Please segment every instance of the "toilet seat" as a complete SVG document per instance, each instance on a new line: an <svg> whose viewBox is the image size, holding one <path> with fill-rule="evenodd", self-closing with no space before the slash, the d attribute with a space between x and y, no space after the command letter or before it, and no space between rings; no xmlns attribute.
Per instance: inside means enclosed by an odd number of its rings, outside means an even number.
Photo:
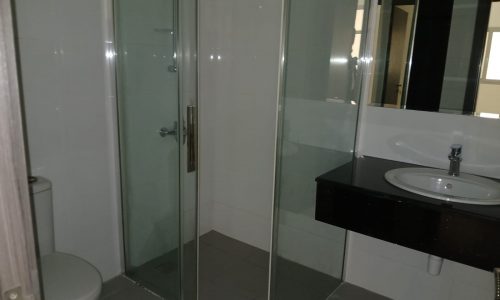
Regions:
<svg viewBox="0 0 500 300"><path fill-rule="evenodd" d="M72 255L61 253L52 253L42 257L41 262L43 289L46 300L98 300L101 291L102 279L100 274L97 269L83 259Z"/></svg>

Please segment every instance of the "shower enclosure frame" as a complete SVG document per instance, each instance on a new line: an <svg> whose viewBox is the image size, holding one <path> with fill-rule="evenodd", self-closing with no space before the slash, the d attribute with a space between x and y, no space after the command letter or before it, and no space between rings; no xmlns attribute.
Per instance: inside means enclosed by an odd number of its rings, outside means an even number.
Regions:
<svg viewBox="0 0 500 300"><path fill-rule="evenodd" d="M18 286L24 293L23 297L31 299L40 299L40 290L35 251L35 239L30 218L31 210L28 193L26 167L22 134L22 127L19 91L15 69L16 62L14 46L12 18L9 0L0 0L0 53L0 64L8 66L7 72L0 72L0 85L4 86L9 93L0 94L0 103L4 105L0 111L7 118L0 118L0 123L4 124L7 129L4 135L0 135L0 138L10 154L9 158L14 164L4 164L5 168L0 168L0 177L6 177L0 183L6 187L7 194L0 194L2 200L6 198L13 199L14 206L0 206L0 213L9 216L16 215L21 217L14 220L7 229L8 237L16 251L16 255L0 255L0 259L12 268L0 270L0 276L10 276L15 273L10 286ZM280 48L281 56L279 76L279 108L283 104L284 90L284 79L285 57L287 40L286 36L287 32L289 0L284 0L283 7L281 44ZM275 185L275 197L273 203L273 238L271 259L269 281L271 283L275 270L273 266L275 262L274 255L276 247L274 240L277 236L278 206L279 187ZM280 159L278 151L282 149L282 143L278 137L276 143L276 158L275 173L278 177ZM196 199L195 241L199 238L199 201ZM278 110L277 133L282 135L283 129L282 110ZM199 20L198 1L196 1L196 32L198 33ZM366 42L371 37L367 36L363 40L362 52L366 54ZM363 79L366 74L366 59L361 70ZM196 53L198 53L199 36L196 34ZM8 292L3 284L0 288L2 293ZM179 105L179 114L183 115L183 106ZM179 204L180 221L183 210ZM363 24L365 28L369 18L365 18ZM181 266L182 266L182 254L178 254ZM198 256L199 247L196 245L196 260ZM199 69L199 63L196 59L196 71ZM196 85L197 86L199 73L196 72ZM179 245L183 245L183 241L179 237ZM271 287L270 283L268 293L270 298ZM366 86L362 84L362 95ZM369 14L370 9L366 10L365 15ZM195 181L197 186L199 172ZM198 189L195 196L198 200ZM17 264L11 264L14 260ZM371 0L367 0L368 5ZM115 52L111 52L113 57ZM360 113L358 109L358 119ZM19 241L20 236L23 241ZM180 163L184 162L181 158Z"/></svg>
<svg viewBox="0 0 500 300"><path fill-rule="evenodd" d="M173 26L172 30L173 40L173 62L168 71L177 73L177 82L176 86L179 123L177 127L176 138L179 143L178 150L178 181L178 192L177 213L178 217L177 236L178 285L179 299L192 299L192 289L195 289L195 299L198 299L198 270L199 200L199 190L198 186L199 178L199 165L198 158L199 147L197 135L199 131L198 114L198 92L199 64L197 55L199 42L198 27L199 9L198 0L187 1L180 4L181 0L172 0L173 12ZM186 187L195 189L194 218L194 232L192 232L196 246L195 257L190 258L196 260L196 277L195 286L183 284L189 280L185 267L185 253L184 228L186 224L184 208L185 192ZM122 155L122 146L119 140L119 170L121 202L121 211L122 260L123 268L127 271L127 264L129 248L127 234L129 223L127 216L127 204L124 197L124 190L123 173L125 168ZM107 25L111 28L108 33L111 37L112 43L108 43L107 53L113 53L113 57L118 54L117 11L117 0L107 0L110 6L107 12L107 17L111 20ZM188 5L192 5L191 9L194 16L193 22L194 37L190 41L195 45L191 44L189 49L183 49L186 44L185 39L184 18L188 19L185 10ZM195 73L191 85L195 87L195 91L190 102L186 100L184 76L189 72L183 66L190 59L190 71ZM114 71L111 75L116 97L116 110L118 115L120 110L118 100L119 95L118 78L119 68L116 58L111 63ZM194 182L187 183L186 174L192 171L196 172ZM192 148L188 149L190 137L193 137ZM194 121L194 126L190 128L188 123L190 119ZM116 123L118 128L120 122L119 117L116 115ZM185 294L190 294L191 298L186 298ZM119 133L118 140L122 139Z"/></svg>
<svg viewBox="0 0 500 300"><path fill-rule="evenodd" d="M281 155L283 147L283 130L284 124L283 107L285 92L285 80L286 56L288 45L289 20L290 8L290 0L283 0L282 7L281 31L280 36L281 38L280 43L278 91L276 121L276 131L275 156L273 192L273 198L271 226L271 237L268 284L268 299L270 299L274 291L273 283L276 279L277 261L277 243L274 237L278 235L279 225L279 202L280 190L279 179L281 174L280 170L281 162Z"/></svg>
<svg viewBox="0 0 500 300"><path fill-rule="evenodd" d="M280 183L282 159L284 124L284 102L286 90L287 51L289 46L289 36L291 0L283 0L282 10L281 31L278 91L278 106L276 125L275 163L274 174L274 193L272 209L272 228L268 288L268 299L271 300L276 291L277 271L277 256L278 258L277 242L279 227L280 187ZM375 37L374 30L367 26L372 23L374 8L376 1L372 0L364 0L364 8L362 26L362 36L360 44L360 54L358 59L360 68L359 88L357 92L359 98L356 116L355 134L354 139L352 158L356 157L359 138L359 124L364 112L364 107L370 88L367 84L369 73L369 69L373 60L371 48ZM346 230L342 249L343 253L343 258L341 274L341 281L345 280L345 267L348 249L349 231Z"/></svg>

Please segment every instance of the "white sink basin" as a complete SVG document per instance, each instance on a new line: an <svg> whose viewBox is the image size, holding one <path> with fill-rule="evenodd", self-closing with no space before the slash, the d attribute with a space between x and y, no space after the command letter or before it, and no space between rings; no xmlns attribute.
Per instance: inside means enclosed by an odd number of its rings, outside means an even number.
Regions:
<svg viewBox="0 0 500 300"><path fill-rule="evenodd" d="M413 193L429 197L446 201L482 205L500 205L500 183L481 177L463 173L456 177L448 175L448 171L439 169L425 168L401 168L391 170L386 172L385 177L388 182L400 188Z"/></svg>

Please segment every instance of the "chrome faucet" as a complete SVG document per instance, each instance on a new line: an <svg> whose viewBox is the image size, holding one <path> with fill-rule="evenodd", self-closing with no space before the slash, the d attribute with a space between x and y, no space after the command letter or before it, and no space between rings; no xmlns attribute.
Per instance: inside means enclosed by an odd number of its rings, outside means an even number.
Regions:
<svg viewBox="0 0 500 300"><path fill-rule="evenodd" d="M459 176L460 174L460 164L462 160L462 145L460 144L454 144L449 148L451 148L451 152L448 156L450 163L448 174L452 176Z"/></svg>

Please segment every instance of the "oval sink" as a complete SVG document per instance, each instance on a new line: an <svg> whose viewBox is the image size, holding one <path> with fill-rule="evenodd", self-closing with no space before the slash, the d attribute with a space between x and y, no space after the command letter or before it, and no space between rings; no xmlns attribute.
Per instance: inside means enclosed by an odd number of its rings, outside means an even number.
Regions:
<svg viewBox="0 0 500 300"><path fill-rule="evenodd" d="M461 174L457 177L448 175L448 171L439 169L425 168L399 168L386 172L385 177L388 182L404 190L417 194L446 201L482 205L500 205L500 183L481 177L468 174Z"/></svg>

